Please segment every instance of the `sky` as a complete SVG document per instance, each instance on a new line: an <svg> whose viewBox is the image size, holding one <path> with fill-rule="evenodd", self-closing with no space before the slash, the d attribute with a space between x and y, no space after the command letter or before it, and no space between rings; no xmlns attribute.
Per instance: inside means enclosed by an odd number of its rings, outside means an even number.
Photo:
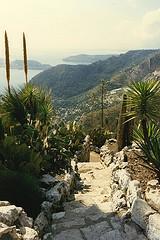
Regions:
<svg viewBox="0 0 160 240"><path fill-rule="evenodd" d="M0 57L4 55L4 31L7 30L10 46L10 51L12 58L19 58L22 54L22 31L26 34L29 57L50 62L55 58L60 56L64 56L82 53L101 54L120 52L124 52L133 49L156 48L160 48L160 0L13 0L0 0Z"/></svg>

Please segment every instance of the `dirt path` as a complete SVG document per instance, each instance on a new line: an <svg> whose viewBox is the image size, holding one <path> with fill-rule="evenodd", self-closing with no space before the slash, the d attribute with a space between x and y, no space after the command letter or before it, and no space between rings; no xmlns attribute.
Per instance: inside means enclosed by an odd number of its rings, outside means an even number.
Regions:
<svg viewBox="0 0 160 240"><path fill-rule="evenodd" d="M84 190L75 194L75 200L65 204L65 212L59 214L58 218L54 219L54 223L52 226L53 237L48 239L61 240L136 240L145 240L147 239L143 234L139 228L132 221L125 222L117 215L112 210L112 203L110 199L111 190L110 188L111 176L111 172L110 168L104 169L100 162L93 161L95 162L83 163L78 164L80 174L82 179L84 183Z"/></svg>

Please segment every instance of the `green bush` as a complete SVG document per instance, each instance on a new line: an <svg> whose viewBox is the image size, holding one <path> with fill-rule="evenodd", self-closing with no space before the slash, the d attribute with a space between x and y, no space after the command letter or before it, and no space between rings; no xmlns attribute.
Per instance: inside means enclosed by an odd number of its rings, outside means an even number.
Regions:
<svg viewBox="0 0 160 240"><path fill-rule="evenodd" d="M90 132L90 138L91 136L93 146L99 147L99 148L105 144L106 140L109 136L109 132L101 128L97 128L99 129L95 129Z"/></svg>
<svg viewBox="0 0 160 240"><path fill-rule="evenodd" d="M13 171L6 169L1 169L0 172L0 199L9 201L11 203L24 208L28 215L35 218L40 211L40 205L42 202L42 197L39 186L39 182L33 177L29 175L18 172Z"/></svg>

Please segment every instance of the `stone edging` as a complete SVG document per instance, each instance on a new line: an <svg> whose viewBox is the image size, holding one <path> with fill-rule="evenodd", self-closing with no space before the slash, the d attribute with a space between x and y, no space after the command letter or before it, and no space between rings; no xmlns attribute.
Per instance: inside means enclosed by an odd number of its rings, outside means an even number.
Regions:
<svg viewBox="0 0 160 240"><path fill-rule="evenodd" d="M133 221L143 229L145 233L149 240L160 240L160 186L157 180L152 180L147 183L147 187L144 195L141 190L140 183L138 180L132 180L130 175L127 169L128 164L127 159L126 151L141 151L134 147L130 148L130 149L126 147L119 152L115 153L111 152L107 145L102 146L100 156L101 156L101 160L104 166L111 167L112 171L112 182L111 187L112 191L113 211L120 211L122 210L126 212L126 215L130 216Z"/></svg>

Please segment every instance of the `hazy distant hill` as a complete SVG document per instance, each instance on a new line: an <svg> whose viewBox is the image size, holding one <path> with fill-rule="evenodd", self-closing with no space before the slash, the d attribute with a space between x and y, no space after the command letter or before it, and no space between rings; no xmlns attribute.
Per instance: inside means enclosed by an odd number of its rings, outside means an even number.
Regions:
<svg viewBox="0 0 160 240"><path fill-rule="evenodd" d="M116 54L99 55L94 55L82 54L78 54L80 55L71 56L63 59L64 62L79 63L92 63L102 60L102 61L107 59L113 56L116 56Z"/></svg>
<svg viewBox="0 0 160 240"><path fill-rule="evenodd" d="M43 64L38 61L32 60L28 60L28 66L30 70L45 70L51 67L51 65L47 64ZM23 60L15 60L11 62L11 68L14 69L21 69L19 70L23 69ZM5 65L4 59L0 59L0 67L4 67Z"/></svg>
<svg viewBox="0 0 160 240"><path fill-rule="evenodd" d="M130 72L134 66L136 72L138 64L142 64L143 61L153 56L160 51L156 50L138 50L136 51L130 51L124 54L120 54L119 56L115 56L111 57L104 61L100 61L87 65L66 65L64 64L53 67L35 76L32 80L33 83L41 85L52 89L54 94L55 98L60 98L63 100L82 94L98 85L102 79L109 80L109 89L119 88L127 84L130 79ZM134 73L131 74L134 75Z"/></svg>

